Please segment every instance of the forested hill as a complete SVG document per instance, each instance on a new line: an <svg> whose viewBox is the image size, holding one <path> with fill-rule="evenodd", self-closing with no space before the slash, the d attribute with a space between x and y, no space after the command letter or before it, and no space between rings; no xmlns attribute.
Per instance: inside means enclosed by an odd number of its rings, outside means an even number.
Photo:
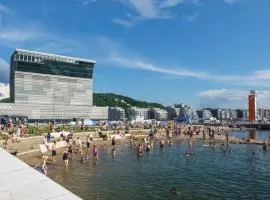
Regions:
<svg viewBox="0 0 270 200"><path fill-rule="evenodd" d="M166 107L161 104L142 101L136 100L129 97L111 93L93 93L93 103L95 106L99 106L103 107L107 106L112 107L118 107L127 108L135 106L141 108L159 108L166 109ZM7 98L5 99L0 100L0 103L9 103L11 99Z"/></svg>
<svg viewBox="0 0 270 200"><path fill-rule="evenodd" d="M151 107L156 108L160 108L165 109L165 106L161 105L163 104L154 103L143 101L136 100L129 97L111 93L94 93L93 96L93 103L95 106L99 106L103 107L104 106L115 107L119 107L126 108L135 106L141 108L147 108Z"/></svg>

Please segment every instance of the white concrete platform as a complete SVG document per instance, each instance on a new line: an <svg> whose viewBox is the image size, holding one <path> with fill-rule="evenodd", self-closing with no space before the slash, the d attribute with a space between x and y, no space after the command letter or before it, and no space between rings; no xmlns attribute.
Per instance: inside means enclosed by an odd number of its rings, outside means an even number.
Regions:
<svg viewBox="0 0 270 200"><path fill-rule="evenodd" d="M80 200L80 198L76 196L72 193L66 189L40 173L20 160L15 157L4 150L0 148L0 200L63 200Z"/></svg>

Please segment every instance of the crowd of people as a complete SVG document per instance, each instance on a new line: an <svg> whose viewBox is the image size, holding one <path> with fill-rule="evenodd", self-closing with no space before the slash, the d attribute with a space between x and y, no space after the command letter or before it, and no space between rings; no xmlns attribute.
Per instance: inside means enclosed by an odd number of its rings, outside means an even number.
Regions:
<svg viewBox="0 0 270 200"><path fill-rule="evenodd" d="M171 146L172 144L172 138L184 135L190 143L189 142L191 148L194 136L198 135L202 136L204 146L215 145L216 143L216 135L220 135L225 136L224 143L220 144L224 154L227 150L229 139L229 135L230 129L227 127L196 126L175 124L168 122L166 125L162 124L150 124L147 133L143 127L142 128L144 134L148 133L149 135L142 140L134 140L132 133L130 137L130 146L135 147L137 156L144 156L144 151L148 152L153 150L155 143L162 150L166 145ZM66 136L61 135L66 143L66 147L62 150L59 150L58 145L59 139L55 139L49 132L43 139L43 143L47 147L51 145L50 149L51 157L47 155L43 155L39 163L34 167L47 176L47 163L49 159L54 163L59 162L59 154L61 157L62 163L65 168L69 166L69 159L70 161L75 153L81 163L87 163L90 157L98 161L99 157L99 150L95 141L94 143L94 136L104 137L105 133L103 128L99 128L94 135L91 131L83 141L80 137L74 138L73 133ZM25 131L24 126L18 126L14 125L14 136L12 138L13 142L19 141L17 137L19 134L19 136ZM122 124L120 126L116 125L116 134L124 138L125 133L129 133L130 127L120 128ZM112 153L115 154L116 150L116 144L117 142L116 137L111 137ZM190 147L188 151L183 154L187 159L195 155ZM270 145L270 136L268 140L263 146L263 150L267 150ZM4 149L8 150L8 137L3 144ZM139 127L144 125L142 124L137 124ZM108 135L106 139L110 138Z"/></svg>

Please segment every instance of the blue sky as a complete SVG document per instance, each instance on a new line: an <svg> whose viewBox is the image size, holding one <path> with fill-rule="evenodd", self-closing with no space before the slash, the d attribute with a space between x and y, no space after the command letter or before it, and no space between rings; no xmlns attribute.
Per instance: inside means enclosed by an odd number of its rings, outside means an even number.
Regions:
<svg viewBox="0 0 270 200"><path fill-rule="evenodd" d="M157 102L169 105L182 102L198 107L204 106L223 107L246 107L248 90L253 89L258 91L259 107L270 107L268 100L270 96L270 38L270 11L270 0L56 0L30 0L26 1L10 0L1 0L0 5L0 82L8 83L9 59L12 52L15 48L21 48L79 57L96 59L97 63L94 72L94 91L99 92L111 92L126 95L137 99ZM1 88L5 88L2 83Z"/></svg>

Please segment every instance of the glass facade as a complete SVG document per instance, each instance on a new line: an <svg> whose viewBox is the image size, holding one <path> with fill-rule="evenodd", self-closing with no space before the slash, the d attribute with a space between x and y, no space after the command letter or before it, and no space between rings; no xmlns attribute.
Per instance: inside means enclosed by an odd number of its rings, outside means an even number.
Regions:
<svg viewBox="0 0 270 200"><path fill-rule="evenodd" d="M52 105L79 106L92 106L92 96L93 92L92 87L92 78L95 61L58 55L25 50L16 50L13 54L11 58L10 85L10 97L12 102L17 103L31 104L40 103Z"/></svg>
<svg viewBox="0 0 270 200"><path fill-rule="evenodd" d="M13 54L12 59L14 63L14 71L28 72L33 73L45 74L63 76L92 79L93 73L93 68L95 63L91 62L83 61L79 59L72 58L59 56L54 56L43 54L29 52L23 52L17 51Z"/></svg>

